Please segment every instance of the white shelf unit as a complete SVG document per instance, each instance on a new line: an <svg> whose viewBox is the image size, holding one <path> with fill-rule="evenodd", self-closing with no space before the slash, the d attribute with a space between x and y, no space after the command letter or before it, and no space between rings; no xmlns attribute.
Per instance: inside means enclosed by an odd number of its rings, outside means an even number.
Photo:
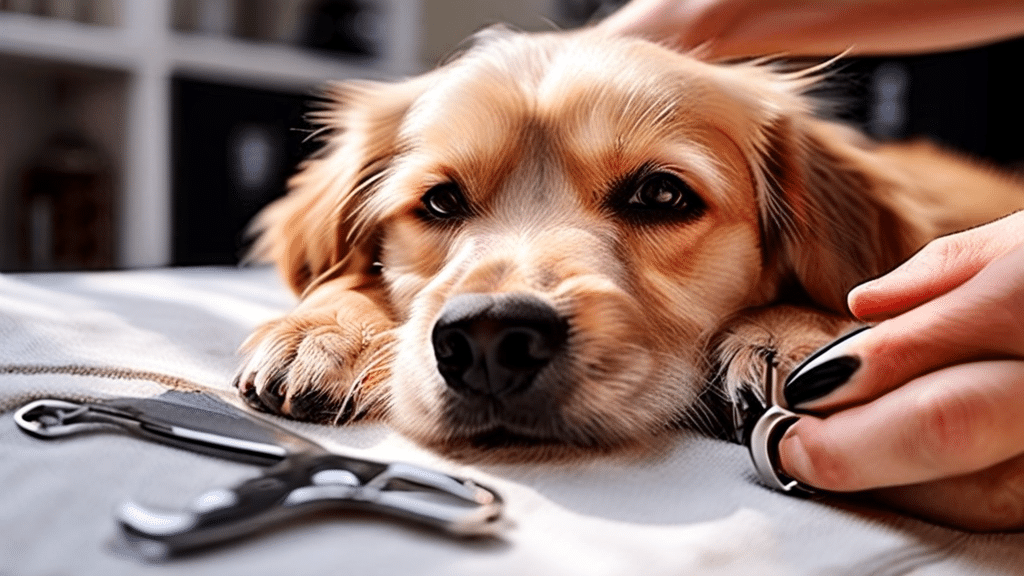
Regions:
<svg viewBox="0 0 1024 576"><path fill-rule="evenodd" d="M377 56L346 58L278 42L268 42L176 30L174 22L181 0L101 0L108 23L91 24L11 11L12 0L0 0L0 63L0 159L0 270L16 261L17 222L11 208L19 191L20 169L53 129L54 115L48 94L56 79L73 79L76 87L72 108L81 128L110 155L115 167L115 267L152 267L170 264L173 231L171 221L171 78L178 76L258 88L306 93L329 79L398 77L420 72L465 36L487 23L506 21L532 29L550 27L547 19L556 14L557 0L370 0L383 33ZM311 0L263 0L289 5L310 4ZM254 0L190 0L245 3Z"/></svg>

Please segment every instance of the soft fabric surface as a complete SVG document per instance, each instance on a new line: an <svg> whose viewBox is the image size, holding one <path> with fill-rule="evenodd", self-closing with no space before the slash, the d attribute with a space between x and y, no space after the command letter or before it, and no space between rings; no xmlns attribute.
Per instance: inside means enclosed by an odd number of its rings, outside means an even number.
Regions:
<svg viewBox="0 0 1024 576"><path fill-rule="evenodd" d="M259 469L142 441L116 433L46 441L27 436L15 427L11 411L29 400L45 396L83 398L156 395L166 390L162 384L118 373L125 369L150 372L169 382L180 378L231 396L230 382L237 360L235 349L254 326L286 311L293 300L269 269L177 269L127 272L0 276L0 576L159 574L371 574L648 575L717 574L756 575L1021 574L1024 570L1024 534L971 535L830 499L804 500L775 493L756 483L744 448L679 431L667 453L641 461L606 456L568 464L473 466L454 463L423 450L379 424L334 428L278 421L329 446L375 459L406 460L474 478L499 491L506 500L510 525L500 540L464 542L384 519L341 514L321 515L244 541L164 564L145 564L123 553L116 543L115 508L128 498L158 508L178 508L210 488L232 485L259 473Z"/></svg>

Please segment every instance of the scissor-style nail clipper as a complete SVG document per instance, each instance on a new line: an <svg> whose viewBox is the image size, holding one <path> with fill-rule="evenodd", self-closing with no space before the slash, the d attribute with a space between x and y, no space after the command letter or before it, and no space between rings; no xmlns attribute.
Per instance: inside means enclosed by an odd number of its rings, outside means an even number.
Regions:
<svg viewBox="0 0 1024 576"><path fill-rule="evenodd" d="M89 403L47 399L29 403L16 412L15 421L25 431L46 439L115 427L152 440L216 456L270 466L263 475L229 489L213 489L197 497L185 511L157 511L127 501L117 513L127 541L146 558L158 559L248 535L274 524L321 510L356 509L381 513L413 521L458 536L493 535L501 526L502 500L495 492L468 480L410 464L379 462L333 453L318 444L206 395L170 392L156 399L121 399Z"/></svg>

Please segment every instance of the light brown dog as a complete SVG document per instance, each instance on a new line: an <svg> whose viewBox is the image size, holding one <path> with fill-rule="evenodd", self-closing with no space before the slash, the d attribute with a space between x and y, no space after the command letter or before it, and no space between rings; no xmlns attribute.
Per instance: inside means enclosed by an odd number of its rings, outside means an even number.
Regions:
<svg viewBox="0 0 1024 576"><path fill-rule="evenodd" d="M329 90L334 102L319 113L327 144L292 180L290 194L267 209L259 219L258 253L274 261L301 300L290 314L259 329L244 346L248 355L236 381L245 398L264 409L301 419L341 423L364 417L384 417L414 440L450 453L486 448L541 452L560 446L598 450L649 445L673 425L704 410L699 394L711 381L728 399L761 377L764 350L777 350L784 374L812 350L854 325L844 302L848 289L895 266L931 238L984 222L1024 207L1024 187L1002 175L923 145L879 146L840 126L816 119L807 92L817 72L785 73L766 63L713 65L644 41L611 37L593 31L529 34L493 29L479 34L464 53L433 72L399 83L344 83Z"/></svg>

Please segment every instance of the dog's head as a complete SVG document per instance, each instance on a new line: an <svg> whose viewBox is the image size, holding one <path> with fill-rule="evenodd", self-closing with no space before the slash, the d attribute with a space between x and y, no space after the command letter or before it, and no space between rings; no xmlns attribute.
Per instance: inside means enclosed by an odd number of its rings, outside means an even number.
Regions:
<svg viewBox="0 0 1024 576"><path fill-rule="evenodd" d="M849 287L893 264L900 244L878 228L888 212L868 193L877 183L857 162L858 150L812 119L804 92L813 80L805 73L780 73L763 64L713 65L640 40L608 37L593 31L532 35L488 29L464 53L433 72L400 83L346 83L332 89L333 103L319 115L328 133L326 148L294 178L292 195L269 211L269 245L297 292L323 274L351 274L358 284L381 286L399 326L392 373L392 420L415 439L448 449L469 445L554 443L603 448L650 438L691 408L710 370L705 347L725 320L739 311L790 297L840 312Z"/></svg>

